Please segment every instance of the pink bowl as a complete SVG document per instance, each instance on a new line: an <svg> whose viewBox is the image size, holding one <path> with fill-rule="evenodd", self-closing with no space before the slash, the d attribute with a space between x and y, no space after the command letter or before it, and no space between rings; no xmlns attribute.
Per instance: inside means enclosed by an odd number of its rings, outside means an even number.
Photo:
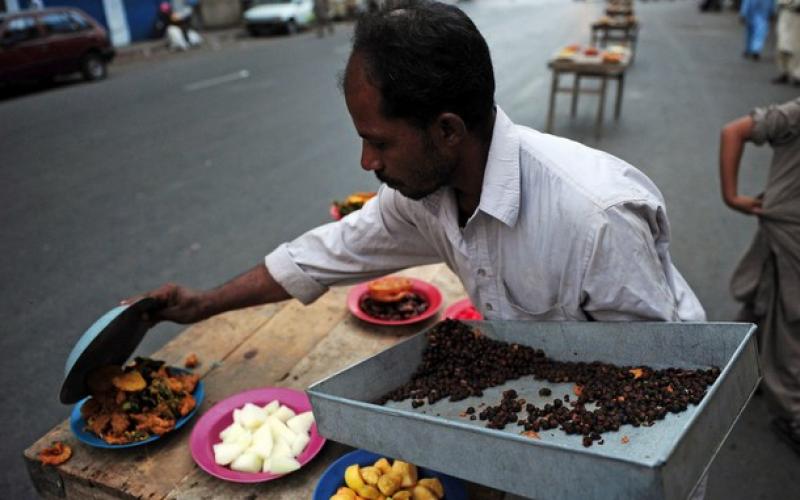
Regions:
<svg viewBox="0 0 800 500"><path fill-rule="evenodd" d="M218 403L206 412L197 422L190 437L190 447L192 456L198 466L211 475L228 481L244 483L253 483L269 481L284 476L270 473L251 473L235 471L227 467L218 465L214 461L213 445L220 442L219 433L233 422L232 410L243 407L247 402L262 406L276 399L297 413L311 411L311 405L306 393L294 389L275 387L269 387L246 391L230 397ZM316 424L312 424L310 441L303 452L296 458L302 467L318 454L327 439L318 434Z"/></svg>
<svg viewBox="0 0 800 500"><path fill-rule="evenodd" d="M360 304L362 297L368 293L367 283L362 283L353 287L348 295L347 302L348 308L353 315L366 322L379 325L395 326L412 324L423 321L435 315L441 307L442 301L442 297L440 291L434 286L424 281L414 278L410 278L412 282L412 291L425 298L428 303L428 309L421 314L413 317L402 320L386 320L374 317L369 315L361 309Z"/></svg>

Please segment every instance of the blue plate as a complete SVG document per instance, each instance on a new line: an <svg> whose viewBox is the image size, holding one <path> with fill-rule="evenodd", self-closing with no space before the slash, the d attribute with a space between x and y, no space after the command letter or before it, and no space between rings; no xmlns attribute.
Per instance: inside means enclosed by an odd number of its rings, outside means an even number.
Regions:
<svg viewBox="0 0 800 500"><path fill-rule="evenodd" d="M392 461L391 458L364 450L355 450L339 458L328 467L322 475L315 488L313 495L313 500L329 500L335 493L338 488L345 486L344 479L344 474L347 467L353 464L364 466L371 465L383 456ZM445 500L467 500L467 495L464 483L462 480L426 468L418 467L418 478L439 478L445 490Z"/></svg>
<svg viewBox="0 0 800 500"><path fill-rule="evenodd" d="M160 438L162 436L154 435L144 440L118 445L109 444L99 437L92 433L85 430L87 424L86 420L82 417L80 409L90 397L86 397L74 406L70 416L70 427L77 438L81 441L93 447L113 449L127 448L139 446L152 442ZM197 404L191 412L177 420L173 432L181 427L195 415L204 398L204 385L201 379L196 385L195 390L192 394ZM169 370L174 373L186 374L191 372L179 368L169 367Z"/></svg>
<svg viewBox="0 0 800 500"><path fill-rule="evenodd" d="M160 307L159 302L151 298L143 298L130 305L119 306L109 311L88 328L70 352L65 367L65 378L60 391L60 401L65 404L74 404L90 394L85 380L89 373L96 368L108 365L122 366L136 349L151 325L144 316Z"/></svg>

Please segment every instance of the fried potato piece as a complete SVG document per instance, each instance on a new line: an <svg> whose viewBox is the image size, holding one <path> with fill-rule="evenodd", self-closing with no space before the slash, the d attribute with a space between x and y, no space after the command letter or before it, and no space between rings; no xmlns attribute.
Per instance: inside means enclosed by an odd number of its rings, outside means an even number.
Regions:
<svg viewBox="0 0 800 500"><path fill-rule="evenodd" d="M412 498L412 494L411 492L407 490L403 490L403 491L396 492L392 497L393 500L411 500Z"/></svg>
<svg viewBox="0 0 800 500"><path fill-rule="evenodd" d="M391 466L388 460L387 459L382 457L374 463L374 467L375 467L381 470L383 474L389 473L391 470Z"/></svg>
<svg viewBox="0 0 800 500"><path fill-rule="evenodd" d="M400 488L402 481L402 476L396 473L390 472L383 475L378 479L377 486L381 493L387 496L392 496Z"/></svg>
<svg viewBox="0 0 800 500"><path fill-rule="evenodd" d="M392 466L392 472L398 474L402 477L401 488L407 488L413 486L417 483L418 474L416 465L405 462L399 460L395 460Z"/></svg>
<svg viewBox="0 0 800 500"><path fill-rule="evenodd" d="M433 492L427 488L421 485L417 485L413 487L412 494L412 500L438 500L437 496Z"/></svg>
<svg viewBox="0 0 800 500"><path fill-rule="evenodd" d="M122 391L131 392L137 392L146 388L147 383L141 374L137 370L133 370L112 378L112 382L113 386Z"/></svg>
<svg viewBox="0 0 800 500"><path fill-rule="evenodd" d="M445 495L444 487L438 478L427 478L423 479L420 479L417 484L424 487L428 489L436 495L436 497L440 499L444 497Z"/></svg>
<svg viewBox="0 0 800 500"><path fill-rule="evenodd" d="M53 465L59 465L67 461L72 455L72 449L67 445L59 441L51 443L51 447L41 450L38 455L38 459L42 464Z"/></svg>
<svg viewBox="0 0 800 500"><path fill-rule="evenodd" d="M373 466L369 466L367 467L361 467L360 472L361 476L365 483L371 485L376 485L381 475L382 474L380 470Z"/></svg>

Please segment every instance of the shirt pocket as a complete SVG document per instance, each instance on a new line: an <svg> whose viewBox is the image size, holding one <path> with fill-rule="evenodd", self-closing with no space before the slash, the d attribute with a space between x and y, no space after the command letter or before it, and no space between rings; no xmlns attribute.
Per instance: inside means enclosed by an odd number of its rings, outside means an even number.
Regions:
<svg viewBox="0 0 800 500"><path fill-rule="evenodd" d="M535 309L521 305L510 290L507 284L503 281L503 289L506 300L510 307L512 317L507 319L535 321L568 321L570 318L565 311L564 307L556 300L551 303L546 302L540 307L535 307Z"/></svg>

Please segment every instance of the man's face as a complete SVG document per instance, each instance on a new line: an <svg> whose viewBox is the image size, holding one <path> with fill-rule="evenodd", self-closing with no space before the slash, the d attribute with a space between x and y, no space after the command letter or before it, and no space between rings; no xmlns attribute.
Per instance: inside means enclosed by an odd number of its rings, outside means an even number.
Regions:
<svg viewBox="0 0 800 500"><path fill-rule="evenodd" d="M347 106L357 132L362 138L362 149L361 166L366 170L374 172L378 179L411 199L420 199L450 183L455 167L455 161L444 156L435 145L429 131L418 129L403 119L387 119L380 113L381 99L379 90L367 81L363 66L363 59L357 54L351 57L347 70L345 97Z"/></svg>

